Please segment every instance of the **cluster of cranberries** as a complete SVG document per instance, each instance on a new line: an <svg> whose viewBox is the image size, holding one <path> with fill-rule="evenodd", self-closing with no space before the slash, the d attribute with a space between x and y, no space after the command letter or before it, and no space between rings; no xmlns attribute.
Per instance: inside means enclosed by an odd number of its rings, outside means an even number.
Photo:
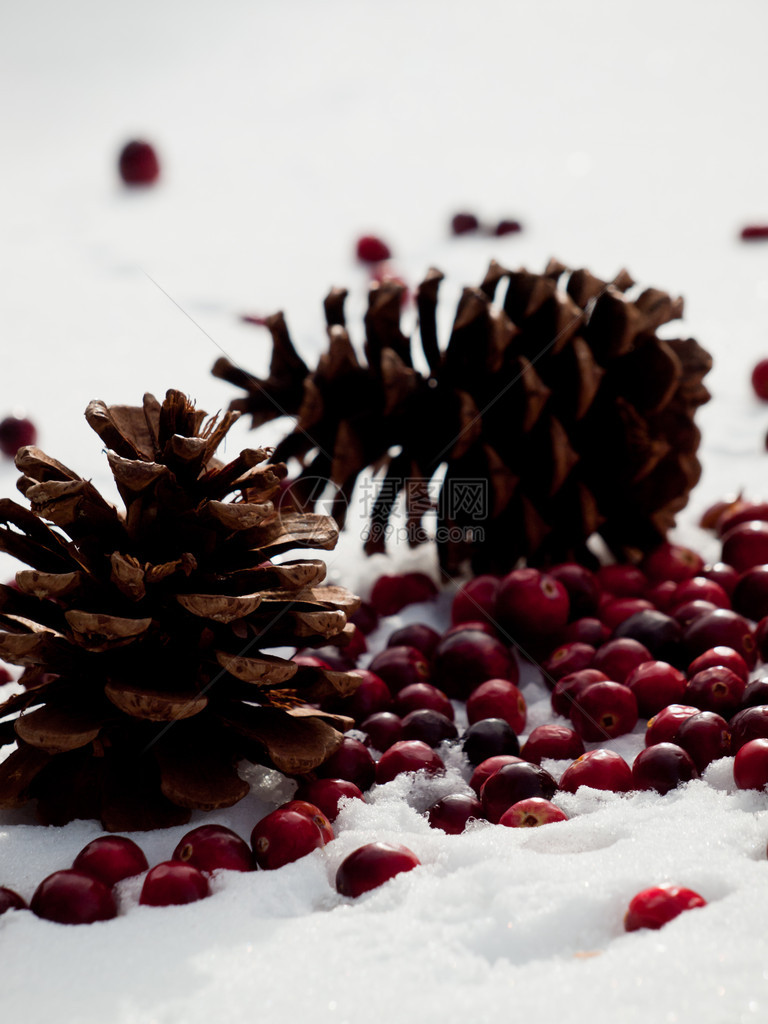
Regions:
<svg viewBox="0 0 768 1024"><path fill-rule="evenodd" d="M521 223L517 220L509 218L504 218L493 224L482 225L478 217L472 212L462 211L455 214L451 220L451 233L456 236L479 233L481 231L487 235L498 237L520 232L522 228Z"/></svg>

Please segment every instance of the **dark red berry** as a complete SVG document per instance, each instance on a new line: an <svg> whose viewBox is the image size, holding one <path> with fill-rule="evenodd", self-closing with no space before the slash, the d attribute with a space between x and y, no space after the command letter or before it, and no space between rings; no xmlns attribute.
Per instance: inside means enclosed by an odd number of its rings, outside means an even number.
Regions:
<svg viewBox="0 0 768 1024"><path fill-rule="evenodd" d="M749 682L746 687L742 699L742 708L746 708L754 706L768 705L768 678L762 677Z"/></svg>
<svg viewBox="0 0 768 1024"><path fill-rule="evenodd" d="M512 764L523 763L523 759L517 756L509 754L499 755L491 756L479 763L474 770L470 782L471 787L479 798L483 787L486 781L502 767L508 764Z"/></svg>
<svg viewBox="0 0 768 1024"><path fill-rule="evenodd" d="M133 186L137 185L144 186L152 184L158 179L160 171L159 160L153 147L147 142L140 140L133 140L125 145L119 156L119 172L124 183Z"/></svg>
<svg viewBox="0 0 768 1024"><path fill-rule="evenodd" d="M750 669L754 667L756 660L756 641L750 624L744 617L733 611L724 609L718 609L694 621L686 630L684 636L684 646L689 661L714 647L723 646L730 647L740 654Z"/></svg>
<svg viewBox="0 0 768 1024"><path fill-rule="evenodd" d="M393 704L393 699L391 691L383 679L375 673L365 669L356 669L353 674L360 679L360 684L350 696L334 702L334 706L341 712L354 718L356 722L360 722L376 712L392 710Z"/></svg>
<svg viewBox="0 0 768 1024"><path fill-rule="evenodd" d="M519 221L512 219L502 219L497 224L493 232L495 236L500 237L512 234L518 233L522 230L522 226Z"/></svg>
<svg viewBox="0 0 768 1024"><path fill-rule="evenodd" d="M740 232L740 236L742 240L761 240L768 239L768 225L762 224L746 225Z"/></svg>
<svg viewBox="0 0 768 1024"><path fill-rule="evenodd" d="M568 820L567 815L551 801L538 797L531 797L517 802L507 809L500 817L499 824L506 827L521 828L538 827L546 824Z"/></svg>
<svg viewBox="0 0 768 1024"><path fill-rule="evenodd" d="M562 677L581 670L590 667L595 655L595 649L591 644L572 642L557 647L552 653L541 665L541 669L550 685Z"/></svg>
<svg viewBox="0 0 768 1024"><path fill-rule="evenodd" d="M464 831L469 821L483 818L482 805L478 799L464 794L455 793L447 795L439 800L428 809L427 818L430 826L441 830L449 834L459 834Z"/></svg>
<svg viewBox="0 0 768 1024"><path fill-rule="evenodd" d="M768 738L768 705L758 705L741 710L731 718L730 723L731 736L730 753L735 754L740 748L753 739L762 738Z"/></svg>
<svg viewBox="0 0 768 1024"><path fill-rule="evenodd" d="M369 263L375 263L390 259L392 254L388 245L380 238L374 235L364 235L359 238L356 245L356 257L360 262Z"/></svg>
<svg viewBox="0 0 768 1024"><path fill-rule="evenodd" d="M440 640L440 634L429 626L419 623L412 623L393 632L388 639L387 646L407 646L421 651L430 660Z"/></svg>
<svg viewBox="0 0 768 1024"><path fill-rule="evenodd" d="M703 615L715 610L717 606L711 602L700 600L693 600L678 606L672 612L673 617L683 629L687 628L692 622Z"/></svg>
<svg viewBox="0 0 768 1024"><path fill-rule="evenodd" d="M395 614L410 604L431 601L437 595L437 589L430 577L422 573L408 573L400 575L381 576L374 585L370 599L371 603L381 615L390 615Z"/></svg>
<svg viewBox="0 0 768 1024"><path fill-rule="evenodd" d="M473 690L466 701L466 709L469 722L473 724L483 719L492 718L500 718L506 721L517 734L524 730L527 716L526 704L521 692L515 684L503 679L488 679Z"/></svg>
<svg viewBox="0 0 768 1024"><path fill-rule="evenodd" d="M144 881L139 901L141 905L158 906L182 905L194 902L207 897L210 892L206 876L195 866L173 860L158 865L149 871Z"/></svg>
<svg viewBox="0 0 768 1024"><path fill-rule="evenodd" d="M744 571L739 578L733 593L733 607L735 611L749 619L757 621L768 615L768 565L758 565Z"/></svg>
<svg viewBox="0 0 768 1024"><path fill-rule="evenodd" d="M256 862L261 869L276 869L304 857L316 849L324 847L326 843L323 833L311 816L303 811L294 809L278 808L259 821L252 831L251 842Z"/></svg>
<svg viewBox="0 0 768 1024"><path fill-rule="evenodd" d="M688 681L684 695L685 701L706 710L715 712L728 718L737 711L741 704L745 688L744 680L729 669L723 666L715 666L699 672Z"/></svg>
<svg viewBox="0 0 768 1024"><path fill-rule="evenodd" d="M0 452L13 459L20 448L30 445L35 445L37 440L37 432L33 423L28 419L11 415L0 421Z"/></svg>
<svg viewBox="0 0 768 1024"><path fill-rule="evenodd" d="M27 904L25 900L13 890L5 887L0 887L0 915L10 910L16 910L27 909Z"/></svg>
<svg viewBox="0 0 768 1024"><path fill-rule="evenodd" d="M434 682L450 696L465 700L478 685L490 679L503 679L516 684L519 676L517 665L512 655L501 642L479 630L465 630L443 638L435 652L433 663Z"/></svg>
<svg viewBox="0 0 768 1024"><path fill-rule="evenodd" d="M640 597L644 595L648 585L648 580L644 573L635 566L624 564L608 564L600 567L597 572L597 579L601 588L616 597Z"/></svg>
<svg viewBox="0 0 768 1024"><path fill-rule="evenodd" d="M560 633L559 638L561 645L572 643L584 643L597 649L610 639L610 632L607 628L599 619L591 617L583 617L567 624Z"/></svg>
<svg viewBox="0 0 768 1024"><path fill-rule="evenodd" d="M74 860L73 869L92 876L110 887L123 879L137 875L147 870L149 866L146 857L140 847L129 838L117 836L102 836L88 843L80 852Z"/></svg>
<svg viewBox="0 0 768 1024"><path fill-rule="evenodd" d="M751 520L732 527L723 537L722 560L732 566L737 572L742 573L755 566L768 564L768 523L761 520Z"/></svg>
<svg viewBox="0 0 768 1024"><path fill-rule="evenodd" d="M674 607L678 607L691 601L707 601L720 608L729 608L731 604L729 596L720 584L702 576L697 576L678 584L675 592Z"/></svg>
<svg viewBox="0 0 768 1024"><path fill-rule="evenodd" d="M83 924L112 919L117 916L117 905L110 886L90 875L74 870L61 870L53 873L43 880L37 888L30 903L30 909L39 917L63 924Z"/></svg>
<svg viewBox="0 0 768 1024"><path fill-rule="evenodd" d="M402 732L404 740L419 740L434 748L444 741L458 738L458 731L453 721L443 714L435 710L422 708L409 712L402 720Z"/></svg>
<svg viewBox="0 0 768 1024"><path fill-rule="evenodd" d="M451 610L451 620L453 624L472 622L486 617L493 621L496 613L496 603L501 581L498 577L486 574L475 577L461 587L454 597Z"/></svg>
<svg viewBox="0 0 768 1024"><path fill-rule="evenodd" d="M725 509L717 522L717 532L722 539L731 529L741 524L760 521L768 522L768 502L754 502L743 500L737 500Z"/></svg>
<svg viewBox="0 0 768 1024"><path fill-rule="evenodd" d="M402 722L400 717L391 712L377 712L362 722L361 729L367 734L371 745L375 750L384 751L402 739Z"/></svg>
<svg viewBox="0 0 768 1024"><path fill-rule="evenodd" d="M699 713L699 709L691 705L671 704L648 721L645 738L645 745L650 746L658 743L674 741L678 730L683 721L695 714Z"/></svg>
<svg viewBox="0 0 768 1024"><path fill-rule="evenodd" d="M698 771L702 773L711 762L729 755L731 751L731 734L727 722L719 715L713 712L704 711L688 717L680 723L673 742L684 749L692 758Z"/></svg>
<svg viewBox="0 0 768 1024"><path fill-rule="evenodd" d="M599 612L600 617L606 626L613 631L623 622L638 613L645 611L655 611L653 604L649 601L642 598L632 597L623 597L610 600L603 604Z"/></svg>
<svg viewBox="0 0 768 1024"><path fill-rule="evenodd" d="M559 786L564 791L574 793L582 786L620 793L631 791L633 785L632 770L625 760L616 752L606 749L596 749L585 753L570 765L562 775Z"/></svg>
<svg viewBox="0 0 768 1024"><path fill-rule="evenodd" d="M629 674L641 663L654 660L648 648L638 641L630 638L611 640L604 644L596 653L590 668L601 672L609 679L617 682L624 683Z"/></svg>
<svg viewBox="0 0 768 1024"><path fill-rule="evenodd" d="M459 212L452 217L451 224L451 231L453 235L463 235L469 233L476 232L479 228L479 220L475 214L468 212Z"/></svg>
<svg viewBox="0 0 768 1024"><path fill-rule="evenodd" d="M485 817L493 823L498 823L503 813L516 802L531 797L540 797L550 800L558 788L553 776L539 766L522 761L518 763L505 765L488 778L482 787L481 800Z"/></svg>
<svg viewBox="0 0 768 1024"><path fill-rule="evenodd" d="M370 662L369 670L382 678L394 695L403 688L411 684L429 681L430 673L429 663L423 653L415 648L405 646L387 647Z"/></svg>
<svg viewBox="0 0 768 1024"><path fill-rule="evenodd" d="M570 614L575 617L585 617L594 616L598 607L600 595L600 585L595 574L585 567L575 563L561 563L548 570L549 575L558 581L565 589L569 598Z"/></svg>
<svg viewBox="0 0 768 1024"><path fill-rule="evenodd" d="M756 738L744 744L736 753L734 760L734 780L738 788L762 790L768 783L768 738Z"/></svg>
<svg viewBox="0 0 768 1024"><path fill-rule="evenodd" d="M372 785L375 775L375 769L373 759L366 746L358 740L345 735L339 748L316 769L316 774L321 777L328 778L341 778L354 783L364 792Z"/></svg>
<svg viewBox="0 0 768 1024"><path fill-rule="evenodd" d="M355 612L348 616L350 622L354 623L363 634L368 635L377 628L379 619L379 614L370 602L362 601L359 608Z"/></svg>
<svg viewBox="0 0 768 1024"><path fill-rule="evenodd" d="M335 821L338 815L340 801L345 798L364 800L362 792L354 783L341 779L322 778L302 781L296 794L299 799L316 806L329 822Z"/></svg>
<svg viewBox="0 0 768 1024"><path fill-rule="evenodd" d="M652 602L658 610L668 614L674 606L678 583L671 580L665 580L656 583L648 587L645 595L648 600Z"/></svg>
<svg viewBox="0 0 768 1024"><path fill-rule="evenodd" d="M700 556L689 548L665 542L649 554L644 561L642 567L651 582L658 582L664 580L672 580L679 582L698 575L704 564Z"/></svg>
<svg viewBox="0 0 768 1024"><path fill-rule="evenodd" d="M718 562L710 565L705 565L702 571L701 575L705 578L709 579L719 584L729 597L731 596L738 580L739 573L731 566L723 562Z"/></svg>
<svg viewBox="0 0 768 1024"><path fill-rule="evenodd" d="M203 825L188 832L181 840L174 851L172 859L187 863L203 872L210 872L220 869L243 871L253 870L253 862L251 850L247 843L231 829L218 825Z"/></svg>
<svg viewBox="0 0 768 1024"><path fill-rule="evenodd" d="M644 928L658 929L683 912L692 909L706 906L706 901L697 893L689 889L671 885L663 885L644 890L636 895L631 901L624 919L625 930L629 932Z"/></svg>
<svg viewBox="0 0 768 1024"><path fill-rule="evenodd" d="M531 732L522 749L522 757L531 763L538 764L545 758L557 760L573 760L584 754L584 746L582 740L576 732L566 726L554 724L546 724L537 727Z"/></svg>
<svg viewBox="0 0 768 1024"><path fill-rule="evenodd" d="M615 638L630 638L639 642L650 651L652 659L665 661L677 665L680 659L680 648L682 636L682 629L675 619L657 610L645 610L632 615L617 626L614 632Z"/></svg>
<svg viewBox="0 0 768 1024"><path fill-rule="evenodd" d="M399 774L416 772L423 770L430 774L434 774L444 771L444 765L441 759L432 748L422 741L414 740L403 740L394 744L383 754L375 766L376 781L379 785L394 780Z"/></svg>
<svg viewBox="0 0 768 1024"><path fill-rule="evenodd" d="M479 721L469 727L462 738L462 748L471 765L478 765L496 756L505 755L517 755L519 751L519 742L513 729L505 720L497 718L487 718Z"/></svg>
<svg viewBox="0 0 768 1024"><path fill-rule="evenodd" d="M660 743L643 749L637 756L632 767L633 782L636 789L643 790L654 790L663 795L682 784L698 777L696 766L691 756L676 743Z"/></svg>
<svg viewBox="0 0 768 1024"><path fill-rule="evenodd" d="M419 866L421 862L407 847L377 842L364 845L346 857L338 868L335 881L337 892L343 896L355 898L379 886L399 874Z"/></svg>
<svg viewBox="0 0 768 1024"><path fill-rule="evenodd" d="M395 702L394 711L402 717L412 711L420 709L429 709L439 712L451 720L454 720L454 711L452 703L443 691L428 683L418 683L404 687L398 694Z"/></svg>
<svg viewBox="0 0 768 1024"><path fill-rule="evenodd" d="M741 677L746 683L749 677L749 668L741 655L731 648L726 646L716 646L706 651L691 662L687 670L687 675L689 679L699 672L712 667L719 666L727 667Z"/></svg>
<svg viewBox="0 0 768 1024"><path fill-rule="evenodd" d="M635 695L640 716L648 719L669 705L681 701L686 690L686 677L681 671L663 661L650 661L638 665L625 680L625 684Z"/></svg>
<svg viewBox="0 0 768 1024"><path fill-rule="evenodd" d="M554 712L566 718L570 718L571 709L578 700L581 693L589 686L596 682L609 681L609 677L597 669L589 668L564 677L557 682L552 692L551 699L551 704Z"/></svg>
<svg viewBox="0 0 768 1024"><path fill-rule="evenodd" d="M613 738L632 731L637 723L638 717L637 701L632 691L622 684L609 681L594 683L583 690L576 701L571 707L570 715L574 728L584 740L601 742L608 738Z"/></svg>
<svg viewBox="0 0 768 1024"><path fill-rule="evenodd" d="M768 661L768 615L759 621L754 631L754 641L756 649L756 658L763 662Z"/></svg>
<svg viewBox="0 0 768 1024"><path fill-rule="evenodd" d="M281 805L278 809L282 811L295 811L305 815L310 818L320 831L325 844L331 842L335 837L333 829L329 820L326 815L322 812L318 806L302 798L296 798Z"/></svg>
<svg viewBox="0 0 768 1024"><path fill-rule="evenodd" d="M503 578L497 600L497 617L502 626L515 641L525 646L529 639L537 639L553 635L562 629L568 621L570 609L568 593L564 585L550 575L533 568L526 568L512 571Z"/></svg>

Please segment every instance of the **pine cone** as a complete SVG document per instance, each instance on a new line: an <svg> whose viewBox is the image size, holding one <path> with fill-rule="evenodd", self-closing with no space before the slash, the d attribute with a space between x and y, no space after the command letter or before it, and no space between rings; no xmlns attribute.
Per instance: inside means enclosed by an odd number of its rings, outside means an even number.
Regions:
<svg viewBox="0 0 768 1024"><path fill-rule="evenodd" d="M169 391L162 405L149 394L140 408L90 403L85 418L107 447L107 458L126 511L121 513L89 482L33 446L20 450L15 461L22 474L18 487L31 503L31 512L9 499L0 500L0 548L32 567L17 573L17 587L0 588L0 658L24 667L24 691L0 704L0 746L15 741L18 748L0 764L0 807L19 806L35 798L40 819L57 825L76 817L99 817L108 831L145 829L186 822L192 808L208 810L234 804L249 792L236 767L242 759L269 764L289 773L309 772L336 750L351 720L318 712L306 704L355 690L356 676L302 666L261 652L264 648L345 644L353 629L345 619L359 601L340 587L319 587L327 571L321 559L270 561L291 548L333 549L339 532L330 518L294 512L279 515L271 499L279 493L286 466L267 463L268 450L248 448L225 466L213 456L238 414L208 418L177 391Z"/></svg>
<svg viewBox="0 0 768 1024"><path fill-rule="evenodd" d="M413 368L410 342L400 329L402 286L394 281L372 286L365 323L365 365L359 361L345 327L343 290L334 289L324 303L330 346L311 374L292 345L281 313L266 319L274 343L269 378L259 381L221 358L212 373L244 388L248 394L231 402L231 408L250 413L254 427L286 412L297 417L296 428L276 447L275 458L298 457L305 465L291 493L311 508L319 477L338 487L334 514L340 523L359 474L367 467L389 466L371 516L366 551L382 551L397 495L405 492L406 536L411 545L426 539L422 516L430 506L430 482L443 464L448 465L437 504L437 537L442 568L453 572L469 556L475 571L506 571L522 557L535 564L573 558L593 562L586 540L598 532L619 559L636 558L662 541L701 473L696 454L701 436L693 421L696 409L710 397L702 382L712 359L693 339L662 340L656 329L682 315L683 301L651 287L632 299L626 294L635 283L624 270L609 283L551 260L543 275L506 270L493 261L480 288L464 288L447 346L440 350L435 311L442 273L432 269L417 290L420 342L430 372L426 377ZM500 302L494 301L501 282L507 282Z"/></svg>

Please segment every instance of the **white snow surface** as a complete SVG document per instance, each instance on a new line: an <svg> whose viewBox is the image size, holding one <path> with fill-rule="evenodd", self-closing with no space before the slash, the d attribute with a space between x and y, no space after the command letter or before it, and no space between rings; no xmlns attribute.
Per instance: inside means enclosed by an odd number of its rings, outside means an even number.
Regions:
<svg viewBox="0 0 768 1024"><path fill-rule="evenodd" d="M34 416L43 448L104 488L109 476L100 444L81 416L90 398L128 404L178 386L210 411L227 406L234 389L208 374L221 349L254 373L268 367L267 335L238 321L239 313L285 310L296 342L311 360L323 347L321 299L332 283L350 286L350 321L363 309L366 276L352 261L353 239L370 229L391 241L400 273L414 283L430 264L445 270L443 329L461 285L480 281L488 259L540 269L551 255L609 277L625 264L637 279L686 296L685 330L714 352L713 401L701 412L703 477L675 535L715 558L718 546L694 526L703 507L732 491L765 498L763 442L768 416L748 387L751 365L768 352L768 246L737 241L743 223L768 219L765 125L767 7L757 0L630 3L497 0L370 3L348 0L208 4L31 0L5 9L0 44L0 87L4 98L0 249L2 356L0 415L17 406ZM545 1024L638 1022L724 1024L767 1019L768 993L765 922L768 917L768 796L734 790L730 758L674 794L617 796L588 790L556 798L572 820L529 831L480 824L458 837L431 830L419 811L448 790L465 786L469 769L454 755L444 779L395 781L344 807L330 846L276 872L220 873L208 900L176 909L138 907L138 881L123 882L118 919L85 927L58 926L20 911L1 916L2 1021L137 1024L430 1022L532 1020ZM45 875L66 866L100 828L92 821L44 829L25 810L0 816L0 881L28 898ZM335 894L334 872L346 853L373 839L404 843L423 865L354 902ZM623 933L622 917L635 892L665 881L694 888L709 902L656 932ZM379 573L405 567L435 572L434 551L400 551L365 561L354 528L328 557L329 577L366 591ZM116 181L115 154L131 135L155 141L164 166L159 187L129 194ZM289 792L272 773L236 808L192 821L221 821L244 835ZM518 216L527 230L505 239L448 239L448 217L465 206L490 220ZM451 584L435 605L411 607L378 630L375 646L405 620L447 624ZM169 857L184 827L135 836L153 864ZM533 676L525 685L530 727L549 717L546 691ZM643 744L641 727L612 745L630 760ZM0 469L0 493L14 497L16 472L7 459ZM255 441L242 422L230 434L230 452ZM256 436L266 443L280 437L280 421Z"/></svg>

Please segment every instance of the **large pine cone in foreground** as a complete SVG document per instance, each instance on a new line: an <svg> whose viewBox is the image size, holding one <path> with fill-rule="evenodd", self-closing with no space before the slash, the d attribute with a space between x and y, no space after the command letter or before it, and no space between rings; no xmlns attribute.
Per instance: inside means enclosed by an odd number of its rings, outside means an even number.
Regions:
<svg viewBox="0 0 768 1024"><path fill-rule="evenodd" d="M76 817L100 817L107 830L144 829L186 822L193 807L208 810L237 803L250 789L236 770L243 758L294 773L310 771L337 749L350 720L317 712L305 705L355 689L356 676L305 667L261 652L274 647L343 644L347 638L346 613L357 607L357 598L336 587L321 587L326 565L315 558L276 562L270 559L294 548L333 549L339 534L332 519L294 512L279 515L271 498L278 494L286 466L269 464L267 450L248 449L224 466L213 455L238 414L208 419L179 392L169 391L162 405L148 394L142 407L111 407L92 401L85 418L101 439L126 511L120 512L89 482L33 446L22 449L15 460L23 474L18 485L31 504L31 512L9 499L0 501L0 548L32 566L16 575L18 589L0 586L0 658L24 667L24 691L0 704L0 745L16 742L17 748L0 765L0 807L14 807L35 799L42 821L58 824Z"/></svg>
<svg viewBox="0 0 768 1024"><path fill-rule="evenodd" d="M296 429L276 448L275 458L298 457L305 466L291 493L310 508L320 481L330 480L338 489L334 513L340 523L358 476L366 467L389 466L372 514L366 550L382 551L398 493L405 492L404 532L411 544L426 539L422 523L429 483L444 463L448 466L437 504L438 540L442 567L452 571L469 555L476 571L507 570L523 557L534 563L590 556L584 542L598 532L618 558L634 558L662 541L699 477L699 432L693 421L695 410L710 397L702 382L712 358L692 339L661 340L656 329L682 314L682 301L652 287L632 298L633 281L624 270L611 283L552 261L543 274L506 270L494 262L480 287L463 290L447 346L439 346L435 312L442 273L432 269L417 291L420 342L430 373L423 375L413 368L411 345L399 326L403 287L394 281L372 286L365 323L365 363L360 362L347 333L343 309L346 292L334 289L324 303L330 346L312 373L293 347L281 313L266 319L274 340L270 377L260 381L221 358L212 372L246 389L247 396L233 400L230 408L249 412L256 426L286 412L297 417Z"/></svg>

